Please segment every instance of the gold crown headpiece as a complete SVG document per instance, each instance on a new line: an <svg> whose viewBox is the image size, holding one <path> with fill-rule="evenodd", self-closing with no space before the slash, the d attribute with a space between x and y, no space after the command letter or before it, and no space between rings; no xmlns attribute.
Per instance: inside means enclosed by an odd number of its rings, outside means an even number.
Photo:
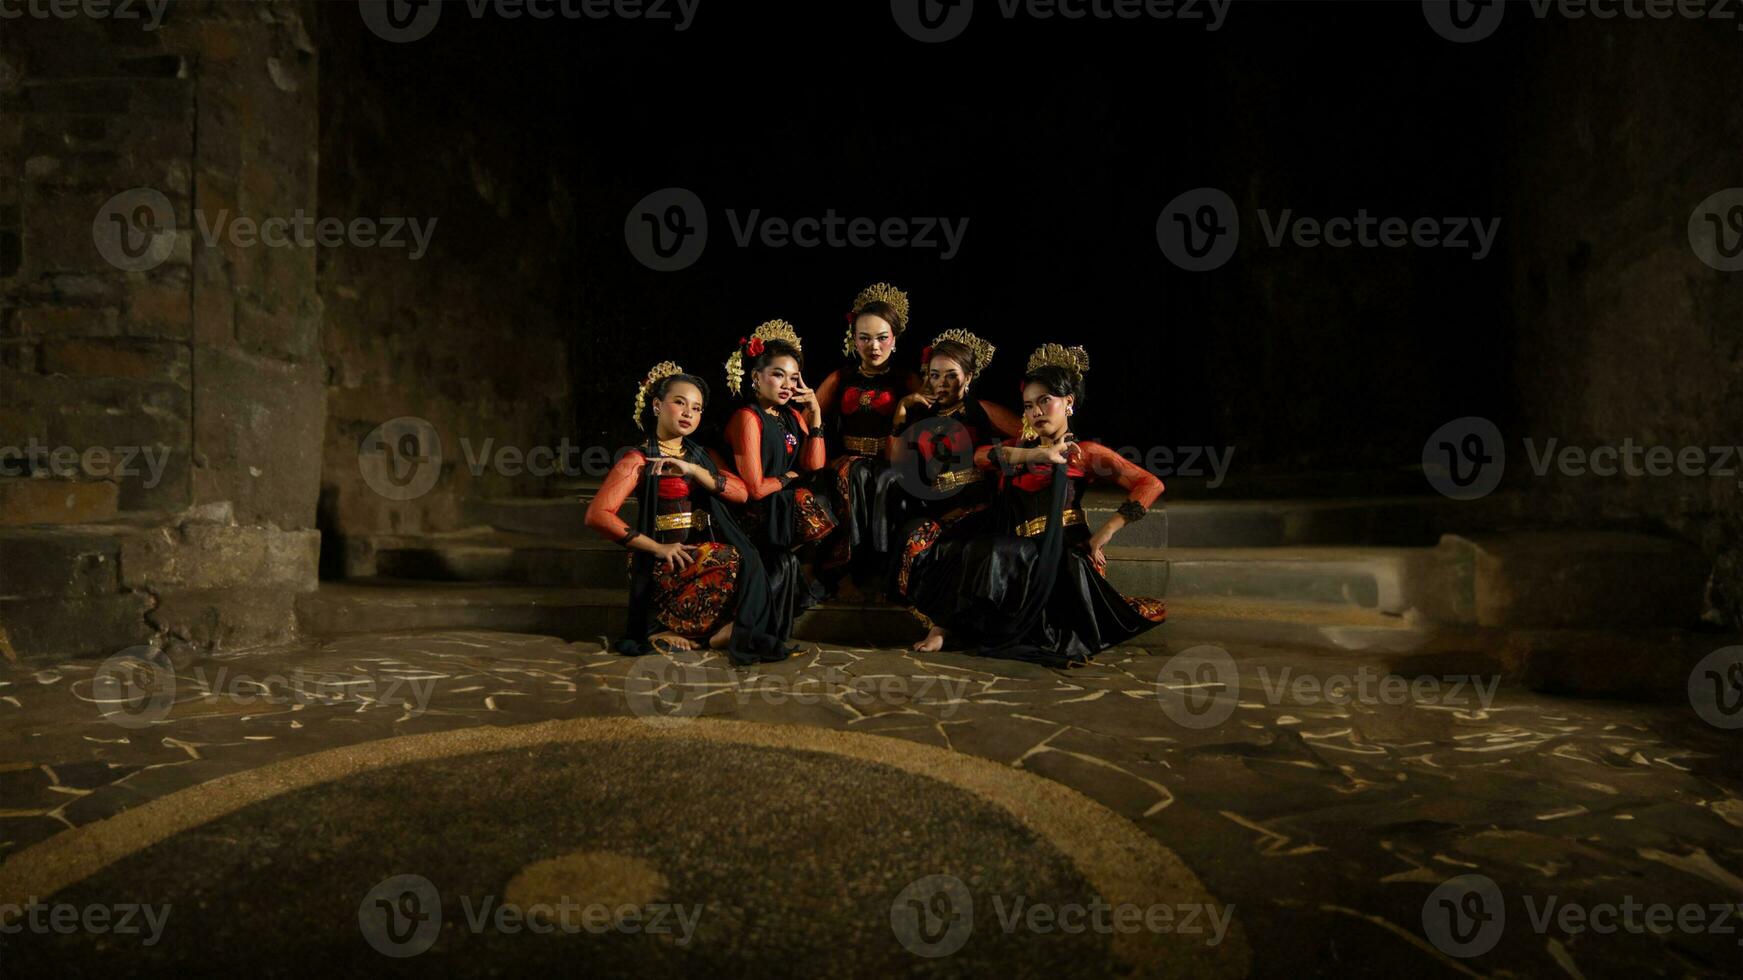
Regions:
<svg viewBox="0 0 1743 980"><path fill-rule="evenodd" d="M865 288L856 296L851 309L847 315L847 334L844 346L844 354L852 354L854 350L853 340L855 321L860 311L873 302L883 302L893 309L900 322L890 325L897 336L907 328L909 319L909 300L903 291L888 283L879 282Z"/></svg>
<svg viewBox="0 0 1743 980"><path fill-rule="evenodd" d="M977 362L976 369L977 373L985 373L992 360L997 348L965 329L953 328L943 331L937 335L923 353L922 360L929 360L933 350L940 342L951 341L967 347L973 354Z"/></svg>
<svg viewBox="0 0 1743 980"><path fill-rule="evenodd" d="M739 344L725 363L727 381L729 389L736 394L740 394L745 373L743 368L744 356L748 352L753 358L761 354L763 341L779 340L790 344L802 353L802 344L793 325L786 321L777 319L767 321L756 328L748 338L740 338Z"/></svg>
<svg viewBox="0 0 1743 980"><path fill-rule="evenodd" d="M652 367L636 391L633 418L638 429L643 428L643 414L650 391L660 382L666 378L684 373L683 368L674 361L664 361Z"/></svg>
<svg viewBox="0 0 1743 980"><path fill-rule="evenodd" d="M1059 366L1080 376L1089 370L1089 360L1086 350L1080 346L1067 347L1053 342L1040 346L1031 356L1026 367L1026 372L1032 372L1041 367L1048 366Z"/></svg>

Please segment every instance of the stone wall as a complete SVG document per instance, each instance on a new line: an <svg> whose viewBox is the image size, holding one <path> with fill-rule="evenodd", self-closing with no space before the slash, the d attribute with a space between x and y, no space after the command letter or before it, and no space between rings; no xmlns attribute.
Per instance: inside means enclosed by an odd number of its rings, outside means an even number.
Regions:
<svg viewBox="0 0 1743 980"><path fill-rule="evenodd" d="M1539 27L1542 55L1514 90L1511 225L1515 230L1510 299L1518 340L1515 358L1524 431L1508 433L1508 478L1532 494L1554 519L1584 523L1642 523L1666 528L1700 544L1717 566L1709 594L1714 616L1743 623L1743 475L1598 477L1535 476L1521 445L1522 436L1574 445L1715 446L1738 443L1738 422L1743 419L1743 272L1720 272L1699 261L1687 230L1694 208L1716 191L1743 186L1743 84L1738 81L1739 36L1729 22L1591 21Z"/></svg>
<svg viewBox="0 0 1743 980"><path fill-rule="evenodd" d="M313 248L269 246L232 225L315 210L317 61L305 27L309 5L285 0L250 4L192 2L126 9L132 17L59 16L47 5L0 24L0 453L0 542L7 552L0 589L0 621L23 656L103 655L135 643L236 645L277 641L293 634L292 596L315 585L317 467L325 408ZM258 566L262 554L276 557L269 575Z"/></svg>
<svg viewBox="0 0 1743 980"><path fill-rule="evenodd" d="M426 249L347 246L323 250L320 273L329 412L320 477L324 572L339 573L345 538L373 533L450 529L464 523L467 499L544 492L545 481L534 473L486 466L476 475L468 453L556 445L571 432L568 345L576 333L574 296L582 276L573 227L574 118L565 107L572 96L562 85L535 85L501 66L527 58L539 32L515 31L493 38L490 24L393 45L368 33L354 5L323 5L318 33L323 59L321 207L323 214L347 219L401 217L425 228ZM440 476L428 491L401 499L378 493L366 482L359 456L377 451L369 436L381 424L403 416L425 420L440 438Z"/></svg>

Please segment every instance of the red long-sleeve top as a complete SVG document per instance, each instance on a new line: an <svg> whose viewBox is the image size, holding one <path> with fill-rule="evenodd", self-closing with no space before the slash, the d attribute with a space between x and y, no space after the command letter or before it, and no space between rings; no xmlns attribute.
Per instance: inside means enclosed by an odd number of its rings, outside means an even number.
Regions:
<svg viewBox="0 0 1743 980"><path fill-rule="evenodd" d="M618 515L623 503L639 490L647 460L641 450L624 453L615 465L590 503L585 518L587 526L609 541L623 542L630 534L631 529ZM731 503L742 504L748 499L745 483L730 471L722 458L712 450L706 450L716 467L722 487L719 497ZM705 491L684 477L662 476L656 491L661 499L682 499Z"/></svg>
<svg viewBox="0 0 1743 980"><path fill-rule="evenodd" d="M764 475L762 463L762 425L756 417L757 408L747 405L734 412L726 426L725 437L733 451L736 465L750 500L761 500L783 489L780 477L784 474ZM800 414L796 417L800 433L800 444L795 469L800 472L813 472L824 468L827 463L826 448L822 439L805 438L811 434L808 424Z"/></svg>
<svg viewBox="0 0 1743 980"><path fill-rule="evenodd" d="M1070 454L1067 469L1067 478L1087 477L1091 483L1116 484L1128 492L1128 499L1148 510L1164 490L1164 484L1159 478L1099 443L1086 441L1075 443L1077 450ZM1011 478L1022 490L1037 490L1047 485L1052 467L1031 465L1023 468ZM993 471L999 470L999 465L991 459L993 445L977 449L975 460L978 469ZM1014 447L1020 442L1016 439L1008 439L999 445Z"/></svg>

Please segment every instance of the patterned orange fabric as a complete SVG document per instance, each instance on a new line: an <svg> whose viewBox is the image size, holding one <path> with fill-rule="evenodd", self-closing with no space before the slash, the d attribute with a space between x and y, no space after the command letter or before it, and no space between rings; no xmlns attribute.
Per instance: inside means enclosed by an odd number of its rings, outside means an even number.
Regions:
<svg viewBox="0 0 1743 980"><path fill-rule="evenodd" d="M656 562L653 576L655 617L667 630L689 638L704 638L719 629L734 608L734 596L743 560L737 550L729 544L708 542L699 546L692 563L674 572L665 562Z"/></svg>

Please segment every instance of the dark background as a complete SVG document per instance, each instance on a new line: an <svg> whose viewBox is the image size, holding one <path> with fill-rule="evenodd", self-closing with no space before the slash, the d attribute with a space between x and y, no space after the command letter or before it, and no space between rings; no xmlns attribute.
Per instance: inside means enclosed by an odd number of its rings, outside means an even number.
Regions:
<svg viewBox="0 0 1743 980"><path fill-rule="evenodd" d="M1086 345L1093 365L1081 433L1141 446L1236 445L1242 466L1399 467L1417 460L1428 432L1458 414L1511 418L1504 240L1480 263L1467 250L1266 247L1258 209L1308 216L1497 217L1508 152L1505 105L1531 24L1474 45L1452 45L1431 31L1416 3L1236 3L1218 32L1184 21L1006 21L984 0L965 34L943 44L920 44L900 32L886 4L704 4L685 33L642 21L447 19L417 45L368 44L376 70L401 76L438 133L473 115L470 135L575 166L577 269L548 270L573 290L576 426L585 435L625 437L620 402L646 366L670 356L716 380L733 340L769 317L793 320L808 343L811 383L839 364L846 306L864 284L887 279L910 292L915 331L897 350L908 361L940 329L966 326L1002 349L982 392L1011 403L1026 354L1044 340ZM934 249L737 247L725 212L771 216L968 217L961 253L945 262ZM1190 274L1169 264L1155 242L1157 214L1176 193L1207 184L1227 190L1243 213L1241 251L1221 270ZM671 185L694 190L709 209L709 247L695 266L667 274L644 269L625 248L622 219L645 194ZM461 220L444 210L445 237Z"/></svg>

